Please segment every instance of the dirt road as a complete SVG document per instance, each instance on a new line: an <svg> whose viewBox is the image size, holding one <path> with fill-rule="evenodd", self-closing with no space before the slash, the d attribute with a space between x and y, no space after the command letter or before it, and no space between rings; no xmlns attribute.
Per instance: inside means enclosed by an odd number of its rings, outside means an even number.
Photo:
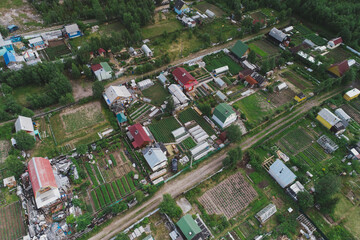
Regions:
<svg viewBox="0 0 360 240"><path fill-rule="evenodd" d="M150 212L158 207L164 193L169 193L174 197L178 196L195 185L199 183L220 169L222 165L222 161L226 156L227 151L223 150L209 159L200 164L200 166L196 169L180 176L174 180L168 182L149 200L137 208L129 211L125 215L117 217L110 225L106 227L99 233L90 238L92 240L108 240L122 230L130 226L138 220L142 218ZM267 136L276 131L283 128L288 124L297 120L300 115L308 111L315 106L319 106L321 102L332 97L337 94L340 89L323 96L321 96L321 101L319 101L320 98L315 98L304 103L304 104L294 111L294 115L290 117L286 116L271 124L257 134L240 144L243 150L245 150L249 148L262 138Z"/></svg>

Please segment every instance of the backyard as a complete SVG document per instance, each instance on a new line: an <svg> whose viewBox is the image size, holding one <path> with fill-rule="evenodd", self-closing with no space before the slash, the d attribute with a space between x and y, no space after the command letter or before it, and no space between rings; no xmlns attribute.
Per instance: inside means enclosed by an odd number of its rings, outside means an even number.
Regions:
<svg viewBox="0 0 360 240"><path fill-rule="evenodd" d="M67 46L62 39L57 41L50 41L49 43L49 47L44 50L49 58L49 60L54 61L52 60L58 59L62 56L66 55L71 53L70 49Z"/></svg>
<svg viewBox="0 0 360 240"><path fill-rule="evenodd" d="M214 13L217 17L220 17L225 14L225 12L216 6L212 4L208 3L204 1L198 3L193 7L196 9L197 9L202 12L205 13L206 10L208 9Z"/></svg>
<svg viewBox="0 0 360 240"><path fill-rule="evenodd" d="M180 113L179 112L178 118L183 124L188 122L190 121L194 121L202 127L209 135L210 136L214 134L215 133L213 129L210 124L193 109L191 108L189 108L184 111Z"/></svg>
<svg viewBox="0 0 360 240"><path fill-rule="evenodd" d="M22 208L20 202L17 202L12 204L5 207L0 208L0 238L3 240L15 240L21 238L26 234L25 228L23 223Z"/></svg>
<svg viewBox="0 0 360 240"><path fill-rule="evenodd" d="M221 52L214 54L208 55L203 58L203 60L206 64L206 69L211 72L216 69L224 66L228 66L231 74L234 75L238 74L243 69L240 65L235 62L228 56L222 51Z"/></svg>
<svg viewBox="0 0 360 240"><path fill-rule="evenodd" d="M156 140L160 142L167 143L174 142L175 140L171 132L181 127L181 126L178 122L174 117L168 117L170 118L165 118L157 122L152 123L149 127L150 130L154 136Z"/></svg>
<svg viewBox="0 0 360 240"><path fill-rule="evenodd" d="M170 94L164 86L158 81L156 81L156 83L152 86L151 87L144 90L142 92L144 96L145 97L151 99L151 103L155 105L159 106L164 103L164 102L170 95Z"/></svg>
<svg viewBox="0 0 360 240"><path fill-rule="evenodd" d="M153 24L146 26L141 29L142 36L144 39L157 37L163 34L164 32L169 33L176 31L183 28L184 27L176 18L175 14L171 12L163 16L166 16L165 19L160 20Z"/></svg>

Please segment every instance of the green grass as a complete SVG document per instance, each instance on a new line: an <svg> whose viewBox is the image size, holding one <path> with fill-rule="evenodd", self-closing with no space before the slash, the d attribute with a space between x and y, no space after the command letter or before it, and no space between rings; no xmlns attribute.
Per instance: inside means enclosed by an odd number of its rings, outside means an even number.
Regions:
<svg viewBox="0 0 360 240"><path fill-rule="evenodd" d="M104 180L102 176L98 167L99 166L94 165L95 172L98 179L100 183L100 184L104 183Z"/></svg>
<svg viewBox="0 0 360 240"><path fill-rule="evenodd" d="M184 111L180 113L179 114L178 118L183 124L185 123L193 120L203 128L210 136L214 134L215 133L211 126L211 125L208 124L204 118L199 115L196 111L191 108L189 108Z"/></svg>
<svg viewBox="0 0 360 240"><path fill-rule="evenodd" d="M100 188L97 188L96 190L96 194L98 198L101 208L105 207L106 205L106 204L101 191Z"/></svg>
<svg viewBox="0 0 360 240"><path fill-rule="evenodd" d="M98 211L100 208L100 204L96 196L95 191L91 191L91 196L94 203L95 211Z"/></svg>
<svg viewBox="0 0 360 240"><path fill-rule="evenodd" d="M121 183L122 182L126 193L130 193L130 189L125 177L124 175L121 179Z"/></svg>
<svg viewBox="0 0 360 240"><path fill-rule="evenodd" d="M31 94L37 94L41 93L44 89L43 87L34 85L31 85L27 86L23 86L13 89L13 94L12 94L16 101L21 105L26 107L29 106L28 101L27 103L26 97Z"/></svg>
<svg viewBox="0 0 360 240"><path fill-rule="evenodd" d="M279 51L280 48L266 40L267 39L262 39L249 43L248 45L256 46L266 53L271 56L276 54L279 53L280 49Z"/></svg>
<svg viewBox="0 0 360 240"><path fill-rule="evenodd" d="M175 140L171 132L181 127L182 126L178 123L174 117L170 117L161 120L150 125L149 124L149 128L152 133L157 141L161 142L166 143L174 142Z"/></svg>
<svg viewBox="0 0 360 240"><path fill-rule="evenodd" d="M15 8L23 6L24 3L23 0L1 0L0 3L0 8L6 8L10 9L11 8Z"/></svg>
<svg viewBox="0 0 360 240"><path fill-rule="evenodd" d="M144 97L151 99L151 103L155 105L160 106L170 95L166 88L164 88L162 84L158 81L156 81L156 83L151 87L142 91Z"/></svg>
<svg viewBox="0 0 360 240"><path fill-rule="evenodd" d="M196 146L196 144L192 138L190 137L187 138L180 143L187 149L190 149Z"/></svg>
<svg viewBox="0 0 360 240"><path fill-rule="evenodd" d="M110 183L106 183L105 186L106 184L106 188L109 194L111 202L115 202L116 200L111 186Z"/></svg>
<svg viewBox="0 0 360 240"><path fill-rule="evenodd" d="M91 167L90 163L86 162L85 165L86 168L89 176L92 182L95 186L95 187L99 185L99 184L95 176Z"/></svg>
<svg viewBox="0 0 360 240"><path fill-rule="evenodd" d="M117 200L121 199L121 195L118 187L115 181L111 183L113 189Z"/></svg>
<svg viewBox="0 0 360 240"><path fill-rule="evenodd" d="M136 189L134 185L133 181L130 176L127 175L126 178L131 190L131 191L135 191Z"/></svg>
<svg viewBox="0 0 360 240"><path fill-rule="evenodd" d="M251 43L248 45L250 49L256 53L258 55L262 57L266 57L268 54L259 47L253 43Z"/></svg>
<svg viewBox="0 0 360 240"><path fill-rule="evenodd" d="M65 44L61 45L60 45L52 47L46 48L45 50L48 56L51 61L58 59L59 59L63 56L71 53L71 52Z"/></svg>
<svg viewBox="0 0 360 240"><path fill-rule="evenodd" d="M168 19L158 22L158 23L143 27L141 30L142 37L145 39L148 38L153 38L162 35L165 31L168 33L174 32L183 28L185 27L176 19L174 12L166 15Z"/></svg>
<svg viewBox="0 0 360 240"><path fill-rule="evenodd" d="M223 52L221 50L221 52L214 54L208 55L203 58L203 60L206 64L206 68L208 71L212 71L216 69L224 66L228 66L229 68L229 72L233 75L235 75L239 73L243 69L240 65L235 62L228 56Z"/></svg>
<svg viewBox="0 0 360 240"><path fill-rule="evenodd" d="M126 194L125 190L122 183L120 179L117 179L116 181L117 185L119 188L121 196L125 196Z"/></svg>
<svg viewBox="0 0 360 240"><path fill-rule="evenodd" d="M76 112L67 114L62 116L62 118L65 124L65 130L70 133L76 131L80 129L89 127L97 124L103 121L104 117L101 111L95 111L91 113L87 112L91 110L89 109L80 109Z"/></svg>

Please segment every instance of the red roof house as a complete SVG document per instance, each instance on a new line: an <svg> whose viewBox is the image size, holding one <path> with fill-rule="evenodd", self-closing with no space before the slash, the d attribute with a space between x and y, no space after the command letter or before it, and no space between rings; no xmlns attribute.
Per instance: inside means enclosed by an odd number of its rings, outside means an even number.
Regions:
<svg viewBox="0 0 360 240"><path fill-rule="evenodd" d="M28 170L31 183L37 207L40 208L44 206L49 205L55 202L60 198L60 194L54 175L52 168L48 159L43 158L39 157L34 157L29 161L28 166Z"/></svg>
<svg viewBox="0 0 360 240"><path fill-rule="evenodd" d="M339 38L335 38L329 41L328 43L328 47L333 48L334 48L340 45L343 41L341 37L337 37Z"/></svg>
<svg viewBox="0 0 360 240"><path fill-rule="evenodd" d="M350 68L348 62L348 60L345 60L339 63L336 63L330 66L328 70L330 72L336 76L338 77L342 77Z"/></svg>
<svg viewBox="0 0 360 240"><path fill-rule="evenodd" d="M102 56L105 56L103 55L107 52L102 48L99 48L98 50L98 54Z"/></svg>
<svg viewBox="0 0 360 240"><path fill-rule="evenodd" d="M94 73L97 71L102 69L103 67L99 64L95 64L91 65L91 68Z"/></svg>
<svg viewBox="0 0 360 240"><path fill-rule="evenodd" d="M245 81L249 83L250 86L253 86L259 83L254 79L254 78L250 76L246 76L245 79Z"/></svg>
<svg viewBox="0 0 360 240"><path fill-rule="evenodd" d="M247 76L251 75L254 71L255 70L249 69L245 69L241 71L240 70L238 77L239 75L239 79L241 80L243 79Z"/></svg>
<svg viewBox="0 0 360 240"><path fill-rule="evenodd" d="M128 132L129 132L131 136L129 136L132 141L133 141L132 144L134 148L140 148L145 146L151 142L152 142L147 132L146 132L141 124L138 123L133 125L128 128ZM132 136L132 140L131 138Z"/></svg>
<svg viewBox="0 0 360 240"><path fill-rule="evenodd" d="M195 85L198 84L197 80L189 73L183 68L182 67L178 67L172 72L172 76L173 75L175 80L187 91L191 91L193 90Z"/></svg>

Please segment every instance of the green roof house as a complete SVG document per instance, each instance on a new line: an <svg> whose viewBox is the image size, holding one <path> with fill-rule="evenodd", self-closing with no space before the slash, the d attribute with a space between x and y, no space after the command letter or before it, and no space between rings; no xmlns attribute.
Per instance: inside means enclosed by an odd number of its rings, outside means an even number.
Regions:
<svg viewBox="0 0 360 240"><path fill-rule="evenodd" d="M177 222L177 225L180 229L183 234L184 237L188 240L195 239L195 237L197 237L196 240L201 232L201 230L200 228L192 217L192 216L188 214L184 216Z"/></svg>
<svg viewBox="0 0 360 240"><path fill-rule="evenodd" d="M239 39L234 46L230 49L231 53L237 57L239 59L240 59L247 55L249 52L250 51L248 46L241 41Z"/></svg>
<svg viewBox="0 0 360 240"><path fill-rule="evenodd" d="M236 121L237 117L236 113L235 112L230 105L229 105L225 103L220 103L214 110L212 118L221 128L225 128L232 124L232 123Z"/></svg>

